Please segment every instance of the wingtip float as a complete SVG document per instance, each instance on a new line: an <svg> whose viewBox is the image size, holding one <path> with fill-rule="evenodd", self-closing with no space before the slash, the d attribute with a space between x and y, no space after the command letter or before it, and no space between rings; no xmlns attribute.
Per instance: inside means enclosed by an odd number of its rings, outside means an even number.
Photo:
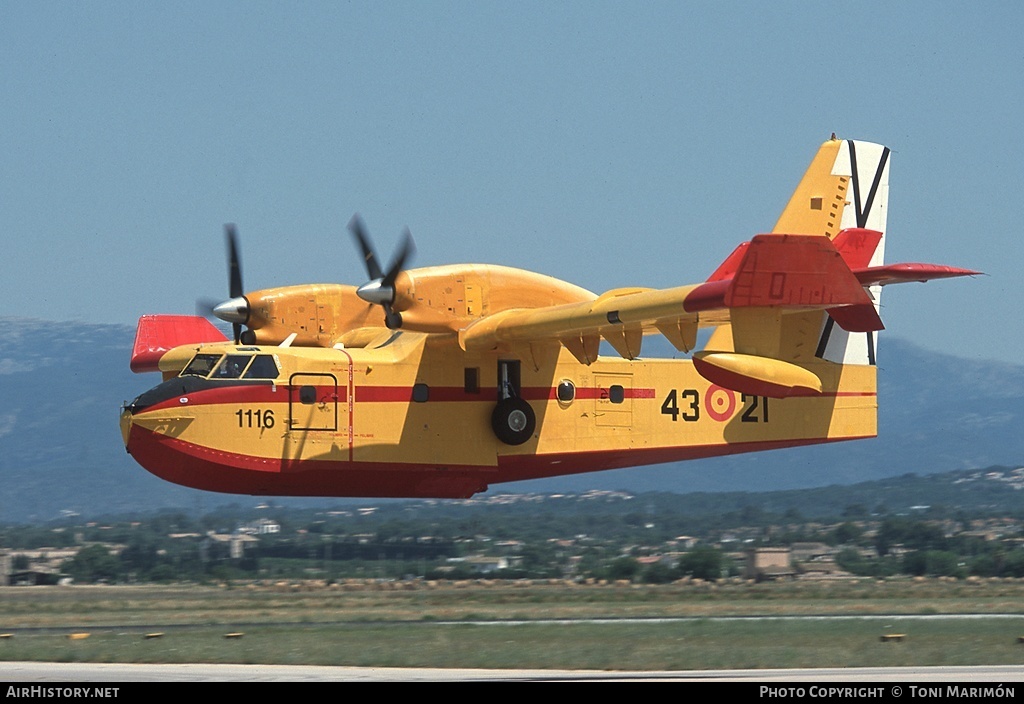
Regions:
<svg viewBox="0 0 1024 704"><path fill-rule="evenodd" d="M233 324L233 339L227 339L201 316L143 316L130 363L134 371L161 371L164 381L124 406L120 422L127 450L143 467L168 480L208 491L271 495L465 498L500 482L870 437L877 433L876 356L880 296L883 285L978 274L972 270L926 264L885 264L884 258L890 150L880 145L832 138L822 145L772 230L739 245L703 283L666 289L624 288L598 295L551 277L501 266L466 265L405 269L415 249L408 231L385 270L360 219L349 224L367 267L368 281L362 285L312 284L243 292L237 234L228 225L229 299L200 309ZM682 352L693 351L701 327L714 329L706 345L689 359L642 359L643 336L660 333ZM619 357L599 356L600 341L608 341Z"/></svg>

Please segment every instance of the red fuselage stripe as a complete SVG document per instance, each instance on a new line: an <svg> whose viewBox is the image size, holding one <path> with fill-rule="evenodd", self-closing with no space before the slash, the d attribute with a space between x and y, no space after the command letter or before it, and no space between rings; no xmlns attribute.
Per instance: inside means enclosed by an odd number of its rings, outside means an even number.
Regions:
<svg viewBox="0 0 1024 704"><path fill-rule="evenodd" d="M285 458L263 458L221 451L189 443L133 425L128 444L131 455L147 470L168 481L204 490L242 494L291 496L368 496L463 498L487 489L489 484L618 468L643 464L652 464L872 437L862 436L830 439L812 438L711 445L594 451L535 455L500 455L497 467L482 465L444 465L417 463L383 463L324 460L291 461Z"/></svg>
<svg viewBox="0 0 1024 704"><path fill-rule="evenodd" d="M297 387L261 385L249 385L233 384L222 388L204 389L166 400L147 408L142 412L203 405L230 404L264 404L289 402L289 392L294 403L299 403ZM355 403L413 403L413 387L365 386L356 386L353 394ZM496 402L497 392L494 388L482 389L477 393L467 392L463 387L429 387L429 402ZM318 402L328 401L347 402L347 390L345 386L314 386ZM529 401L557 400L557 391L556 387L526 387L521 390L521 397ZM587 399L608 398L608 388L588 388L575 389L575 399ZM624 398L643 399L654 398L656 394L653 388L623 388Z"/></svg>

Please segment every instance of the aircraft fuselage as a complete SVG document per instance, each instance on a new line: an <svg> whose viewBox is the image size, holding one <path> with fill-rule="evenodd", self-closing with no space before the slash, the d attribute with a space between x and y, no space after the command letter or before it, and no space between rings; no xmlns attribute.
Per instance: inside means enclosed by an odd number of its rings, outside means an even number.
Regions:
<svg viewBox="0 0 1024 704"><path fill-rule="evenodd" d="M821 360L806 364L824 382L821 395L787 398L749 396L710 383L698 373L689 359L625 359L606 357L584 366L560 345L531 345L484 353L464 352L454 337L387 331L375 345L359 348L240 346L228 342L195 346L196 357L184 371L137 398L122 411L121 426L128 452L149 471L167 480L204 490L265 495L322 496L469 497L495 483L875 436L876 432L875 366L845 366ZM511 409L501 418L498 406ZM517 414L516 403L529 406Z"/></svg>

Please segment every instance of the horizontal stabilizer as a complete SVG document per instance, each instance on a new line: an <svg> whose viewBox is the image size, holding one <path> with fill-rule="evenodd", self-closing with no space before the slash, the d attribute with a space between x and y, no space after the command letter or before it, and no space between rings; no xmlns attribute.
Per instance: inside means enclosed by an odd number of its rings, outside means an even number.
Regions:
<svg viewBox="0 0 1024 704"><path fill-rule="evenodd" d="M170 350L178 346L196 343L219 342L228 340L219 330L203 317L176 315L146 315L139 319L130 365L131 370L136 373L160 371L159 360Z"/></svg>
<svg viewBox="0 0 1024 704"><path fill-rule="evenodd" d="M732 261L741 250L737 249L715 273L712 280L698 287L686 297L686 311L700 311L727 308L755 307L828 308L837 306L870 304L871 300L858 279L828 238L808 235L757 235L742 252L742 257L731 279L715 278L727 275L732 268Z"/></svg>
<svg viewBox="0 0 1024 704"><path fill-rule="evenodd" d="M712 274L707 280L711 282L724 281L731 280L737 273L747 251L750 245L749 241L740 244L733 251Z"/></svg>
<svg viewBox="0 0 1024 704"><path fill-rule="evenodd" d="M916 282L925 282L929 280L979 275L983 272L950 266L920 263L897 263L883 266L861 268L854 271L856 278L865 286L877 284L884 285L895 283Z"/></svg>
<svg viewBox="0 0 1024 704"><path fill-rule="evenodd" d="M777 398L818 395L822 390L822 382L814 373L802 367L781 360L753 355L727 352L714 352L705 351L695 353L692 358L695 369L707 380L718 385L744 394Z"/></svg>

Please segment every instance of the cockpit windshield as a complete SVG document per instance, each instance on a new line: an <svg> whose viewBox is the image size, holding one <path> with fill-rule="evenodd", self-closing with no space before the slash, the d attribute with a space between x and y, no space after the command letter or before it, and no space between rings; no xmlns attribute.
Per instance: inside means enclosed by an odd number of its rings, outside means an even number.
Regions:
<svg viewBox="0 0 1024 704"><path fill-rule="evenodd" d="M199 354L194 357L180 374L180 376L187 376L191 375L213 379L276 379L279 373L278 365L273 355L231 354L226 355L214 354Z"/></svg>
<svg viewBox="0 0 1024 704"><path fill-rule="evenodd" d="M180 376L186 376L191 375L203 377L208 376L210 372L223 355L217 354L197 354L190 362L180 374Z"/></svg>
<svg viewBox="0 0 1024 704"><path fill-rule="evenodd" d="M236 379L241 377L244 370L252 358L252 355L227 355L221 363L217 367L212 378L227 379Z"/></svg>

